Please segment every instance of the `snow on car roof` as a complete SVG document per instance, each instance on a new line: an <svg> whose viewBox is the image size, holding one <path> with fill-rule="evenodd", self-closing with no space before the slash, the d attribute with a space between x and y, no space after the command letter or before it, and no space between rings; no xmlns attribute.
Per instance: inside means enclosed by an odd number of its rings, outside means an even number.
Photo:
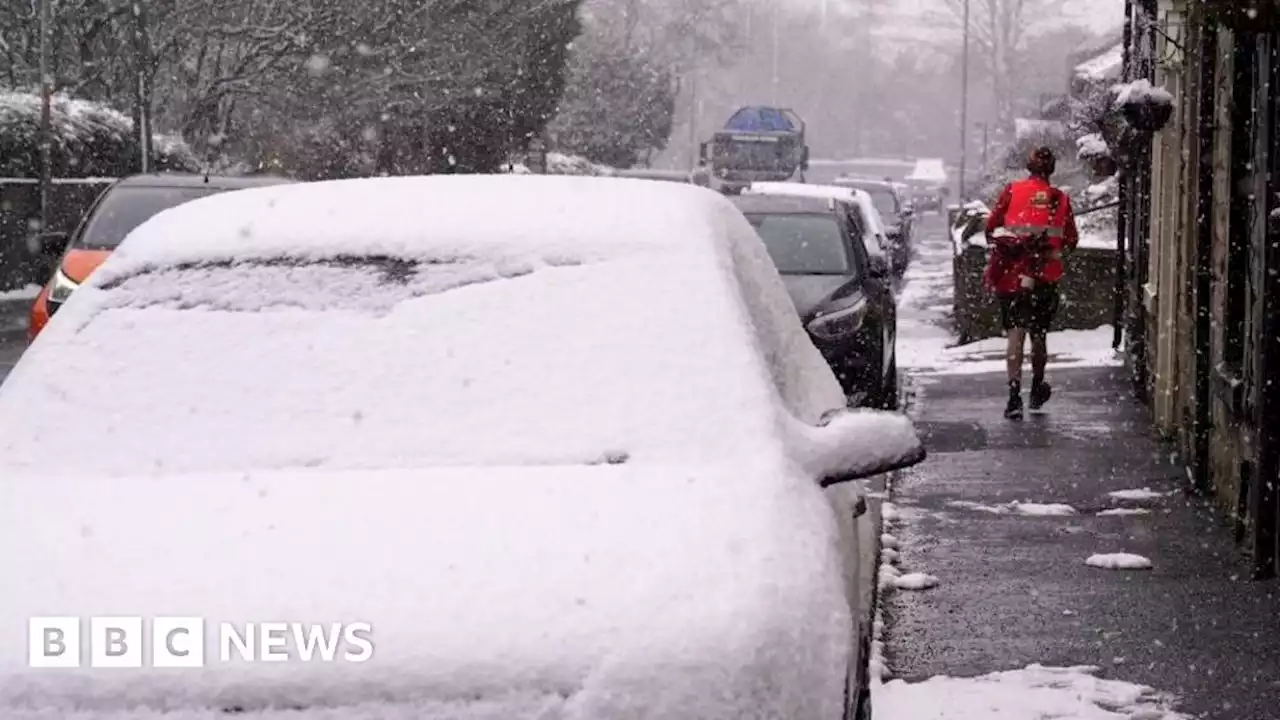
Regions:
<svg viewBox="0 0 1280 720"><path fill-rule="evenodd" d="M428 259L464 255L503 256L531 252L543 257L584 258L603 257L649 248L675 253L705 251L728 201L717 193L693 186L629 179L558 176L501 175L365 178L257 188L202 199L162 212L129 234L115 258L102 269L104 281L148 266L273 257L317 258L344 255Z"/></svg>
<svg viewBox="0 0 1280 720"><path fill-rule="evenodd" d="M856 201L864 215L871 224L873 232L880 234L884 233L883 221L875 207L874 202L869 193L859 188L844 186L781 182L755 182L743 191L747 194L780 194ZM868 247L875 254L880 254L878 249Z"/></svg>

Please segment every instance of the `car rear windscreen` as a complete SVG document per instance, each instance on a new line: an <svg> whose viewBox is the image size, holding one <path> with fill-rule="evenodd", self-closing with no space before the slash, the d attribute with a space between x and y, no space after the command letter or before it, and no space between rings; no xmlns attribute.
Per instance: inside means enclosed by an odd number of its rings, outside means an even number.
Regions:
<svg viewBox="0 0 1280 720"><path fill-rule="evenodd" d="M779 272L783 274L846 275L850 273L850 260L842 227L832 215L807 214L748 214L747 218L764 241Z"/></svg>
<svg viewBox="0 0 1280 720"><path fill-rule="evenodd" d="M892 218L898 216L898 211L897 202L892 192L882 189L873 189L868 191L877 210L883 218Z"/></svg>
<svg viewBox="0 0 1280 720"><path fill-rule="evenodd" d="M131 187L120 187L109 190L93 211L88 223L76 244L77 248L92 250L115 250L129 233L146 221L161 212L189 201L220 192L223 188L211 187L193 187L175 188L135 186Z"/></svg>

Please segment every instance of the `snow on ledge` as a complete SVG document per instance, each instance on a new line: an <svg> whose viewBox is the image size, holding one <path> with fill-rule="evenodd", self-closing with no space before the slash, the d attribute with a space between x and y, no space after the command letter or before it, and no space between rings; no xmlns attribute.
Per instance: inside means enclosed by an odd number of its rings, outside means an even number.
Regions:
<svg viewBox="0 0 1280 720"><path fill-rule="evenodd" d="M876 717L885 720L1023 720L1030 718L1074 718L1093 720L1132 718L1147 720L1191 720L1190 716L1174 711L1174 696L1144 685L1096 677L1101 668L1095 666L1047 667L1036 664L1025 668L966 678L938 676L916 683L894 680L872 688Z"/></svg>

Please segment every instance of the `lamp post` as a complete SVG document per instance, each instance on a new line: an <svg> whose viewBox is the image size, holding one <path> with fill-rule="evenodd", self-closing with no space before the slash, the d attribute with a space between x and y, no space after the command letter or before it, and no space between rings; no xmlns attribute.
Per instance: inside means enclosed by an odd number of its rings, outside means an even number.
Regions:
<svg viewBox="0 0 1280 720"><path fill-rule="evenodd" d="M41 93L41 110L39 144L41 162L40 173L40 233L48 232L49 224L50 189L52 178L52 143L51 110L52 82L50 75L50 51L51 0L40 0L40 15L39 66Z"/></svg>
<svg viewBox="0 0 1280 720"><path fill-rule="evenodd" d="M959 167L960 171L958 201L963 205L966 197L966 176L968 133L969 50L970 30L970 0L964 0L963 7L963 40L962 63L962 89L960 126L961 130L961 151Z"/></svg>
<svg viewBox="0 0 1280 720"><path fill-rule="evenodd" d="M772 24L772 84L773 102L775 105L779 104L779 97L780 81L779 74L780 44L779 9L780 3L773 3Z"/></svg>

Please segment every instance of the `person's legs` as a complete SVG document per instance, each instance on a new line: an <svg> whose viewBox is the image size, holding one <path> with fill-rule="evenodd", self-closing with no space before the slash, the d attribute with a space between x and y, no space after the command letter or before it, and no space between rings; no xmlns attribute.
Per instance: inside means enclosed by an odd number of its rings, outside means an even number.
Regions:
<svg viewBox="0 0 1280 720"><path fill-rule="evenodd" d="M1006 329L1007 337L1007 376L1010 389L1015 392L1020 390L1022 378L1022 369L1024 360L1026 329L1019 327Z"/></svg>
<svg viewBox="0 0 1280 720"><path fill-rule="evenodd" d="M1044 285L1036 290L1030 327L1031 345L1031 359L1033 375L1030 396L1030 405L1033 410L1039 409L1051 398L1051 388L1045 378L1048 352L1047 347L1047 335L1057 311L1059 302L1059 295L1057 287L1053 285Z"/></svg>
<svg viewBox="0 0 1280 720"><path fill-rule="evenodd" d="M1045 370L1047 363L1047 332L1040 328L1030 332L1032 376L1033 386L1043 384L1045 377Z"/></svg>
<svg viewBox="0 0 1280 720"><path fill-rule="evenodd" d="M1021 385L1025 343L1028 324L1029 298L1024 294L1001 298L1001 321L1007 337L1006 365L1009 396L1005 411L1005 417L1012 419L1022 418Z"/></svg>

